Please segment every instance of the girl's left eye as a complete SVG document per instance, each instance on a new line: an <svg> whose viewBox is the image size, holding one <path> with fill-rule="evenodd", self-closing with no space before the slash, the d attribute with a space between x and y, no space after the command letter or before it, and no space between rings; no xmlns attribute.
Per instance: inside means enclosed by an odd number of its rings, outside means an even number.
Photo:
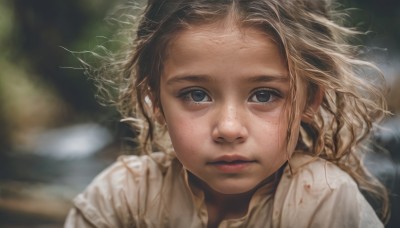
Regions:
<svg viewBox="0 0 400 228"><path fill-rule="evenodd" d="M271 89L259 89L252 94L249 99L250 102L261 103L265 103L274 101L278 98L281 97L279 92L275 90Z"/></svg>

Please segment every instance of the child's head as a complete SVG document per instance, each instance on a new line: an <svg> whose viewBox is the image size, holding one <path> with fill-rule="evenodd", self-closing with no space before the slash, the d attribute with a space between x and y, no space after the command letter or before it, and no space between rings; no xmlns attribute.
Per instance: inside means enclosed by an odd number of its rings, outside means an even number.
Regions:
<svg viewBox="0 0 400 228"><path fill-rule="evenodd" d="M218 147L227 149L240 149L240 145L249 133L256 137L255 150L276 147L271 154L262 155L272 157L271 167L264 167L258 180L273 173L288 159L294 150L322 157L335 163L352 175L361 186L373 191L372 187L364 183L365 171L353 167L359 167L359 157L355 150L367 135L373 122L382 116L385 108L383 95L367 79L378 81L374 76L379 75L371 64L355 59L355 50L346 44L346 38L356 33L335 23L330 7L325 0L225 0L221 1L203 0L151 0L138 26L134 47L128 48L122 64L122 76L128 83L121 96L122 112L140 130L142 150L150 154L154 145L165 151L169 148L162 134L167 126L178 157L184 165L190 166L194 158L186 154L191 149L190 144L208 151L205 133ZM217 131L224 123L235 129L234 133ZM225 161L241 159L228 157L220 158L216 155L209 162L221 163L218 159ZM189 167L197 176L204 177L195 167ZM213 186L223 191L223 184ZM193 159L186 165L186 159Z"/></svg>
<svg viewBox="0 0 400 228"><path fill-rule="evenodd" d="M351 48L344 43L346 36L356 33L333 23L329 6L325 0L291 0L279 1L275 0L243 1L238 0L224 1L189 1L168 0L150 2L138 27L135 50L132 57L127 60L124 73L129 76L132 84L124 97L131 99L133 90L137 96L133 103L139 106L139 113L143 114L147 122L149 133L143 132L147 141L158 141L154 123L162 117L163 109L160 105L160 81L168 55L169 46L180 34L197 26L229 23L241 30L251 28L263 34L276 44L286 65L288 72L290 93L288 97L290 112L287 116L289 124L287 131L288 144L296 126L295 118L304 112L302 136L297 146L306 147L306 151L332 159L338 159L342 154L347 153L368 133L371 123L380 113L383 101L381 94L366 82L361 74L364 67L369 67L368 63L355 60ZM297 101L299 81L304 81L307 99L305 110L301 110ZM314 105L319 99L323 99L321 109ZM128 116L137 115L138 112L133 110Z"/></svg>
<svg viewBox="0 0 400 228"><path fill-rule="evenodd" d="M238 27L232 18L217 23L201 25L193 25L175 36L168 46L159 85L160 108L169 133L176 156L187 169L213 189L224 194L242 193L250 191L278 170L287 160L294 146L287 148L286 144L287 117L287 98L290 94L288 70L286 63L276 42L257 29ZM304 85L298 85L299 91L297 98L301 104L300 111L304 110L305 96ZM294 121L300 123L300 117L296 117Z"/></svg>

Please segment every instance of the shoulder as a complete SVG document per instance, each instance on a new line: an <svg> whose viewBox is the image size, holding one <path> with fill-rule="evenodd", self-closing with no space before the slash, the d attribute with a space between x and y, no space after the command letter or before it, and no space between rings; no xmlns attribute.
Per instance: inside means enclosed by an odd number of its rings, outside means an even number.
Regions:
<svg viewBox="0 0 400 228"><path fill-rule="evenodd" d="M349 174L344 171L334 164L324 159L318 157L314 157L307 155L298 153L293 155L289 162L288 166L285 168L282 180L287 182L293 185L302 185L303 189L308 192L316 191L320 192L321 190L330 192L336 189L340 189L344 186L355 189L358 189L357 184Z"/></svg>
<svg viewBox="0 0 400 228"><path fill-rule="evenodd" d="M162 153L155 153L151 156L122 156L113 164L100 173L89 185L85 190L74 199L74 209L78 215L97 227L129 227L136 220L134 212L139 212L143 208L145 208L148 201L154 199L160 191L162 187L164 172L163 167L168 167L170 160Z"/></svg>
<svg viewBox="0 0 400 228"><path fill-rule="evenodd" d="M117 161L107 168L94 178L94 179L84 192L91 191L91 190L104 192L108 193L118 191L122 192L127 191L131 192L133 190L141 187L140 183L147 182L155 182L163 176L163 170L160 168L167 163L166 156L161 153L155 153L151 156L138 156L130 155L120 156Z"/></svg>
<svg viewBox="0 0 400 228"><path fill-rule="evenodd" d="M317 158L302 154L296 154L290 159L290 164L285 169L276 192L274 202L274 211L275 221L280 221L282 227L294 225L301 227L382 227L382 225L372 208L360 192L356 183L351 176L334 164L321 158ZM289 219L283 220L283 218L293 218Z"/></svg>
<svg viewBox="0 0 400 228"><path fill-rule="evenodd" d="M125 185L127 180L138 181L142 179L146 179L150 173L152 177L162 175L163 171L161 168L167 166L170 162L166 155L160 152L156 153L153 153L152 156L145 155L141 156L130 155L120 156L115 163L110 166L103 171L93 180L92 184L107 182L111 181L114 187L123 184Z"/></svg>

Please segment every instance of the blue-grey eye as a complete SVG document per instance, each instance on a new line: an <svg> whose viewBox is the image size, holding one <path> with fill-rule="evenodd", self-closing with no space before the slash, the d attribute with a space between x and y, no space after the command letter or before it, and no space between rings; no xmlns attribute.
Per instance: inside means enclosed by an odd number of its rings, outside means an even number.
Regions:
<svg viewBox="0 0 400 228"><path fill-rule="evenodd" d="M265 103L273 101L277 98L279 97L279 92L276 91L271 89L261 89L256 91L251 95L251 96L249 100L251 102L261 103Z"/></svg>
<svg viewBox="0 0 400 228"><path fill-rule="evenodd" d="M255 96L258 102L266 102L270 100L271 95L269 91L257 91L255 94Z"/></svg>
<svg viewBox="0 0 400 228"><path fill-rule="evenodd" d="M191 99L192 100L195 102L200 102L209 101L209 99L207 93L201 90L194 90L190 92L189 92L188 96L189 95Z"/></svg>

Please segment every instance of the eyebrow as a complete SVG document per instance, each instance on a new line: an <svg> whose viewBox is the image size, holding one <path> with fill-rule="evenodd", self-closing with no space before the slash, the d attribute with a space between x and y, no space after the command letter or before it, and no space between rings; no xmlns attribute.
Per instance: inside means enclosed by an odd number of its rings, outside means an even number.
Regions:
<svg viewBox="0 0 400 228"><path fill-rule="evenodd" d="M286 75L258 75L260 76L255 76L250 78L249 81L252 82L272 82L272 81L287 82L289 79L290 78Z"/></svg>
<svg viewBox="0 0 400 228"><path fill-rule="evenodd" d="M167 85L176 84L176 83L185 82L205 82L212 81L211 77L207 75L182 75L180 76L176 76L166 81Z"/></svg>
<svg viewBox="0 0 400 228"><path fill-rule="evenodd" d="M176 83L185 82L203 82L216 81L211 76L205 75L183 75L181 76L176 76L166 81L167 85L176 84ZM270 82L274 81L285 82L289 80L289 77L286 75L260 75L258 76L253 76L246 80L244 81L248 81L253 83L266 82Z"/></svg>

